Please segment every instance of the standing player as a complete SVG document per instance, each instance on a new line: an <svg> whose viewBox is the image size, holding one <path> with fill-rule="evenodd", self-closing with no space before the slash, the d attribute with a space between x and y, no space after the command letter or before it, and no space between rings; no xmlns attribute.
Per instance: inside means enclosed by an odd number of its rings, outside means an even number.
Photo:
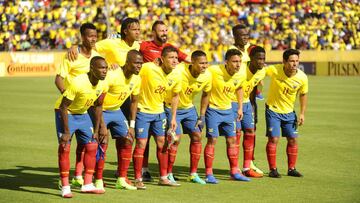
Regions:
<svg viewBox="0 0 360 203"><path fill-rule="evenodd" d="M234 41L235 41L234 45L229 48L232 49L238 49L242 54L242 67L243 67L241 71L245 74L246 67L250 60L249 51L249 49L251 45L249 42L249 29L244 25L241 24L237 25L232 28L232 32L234 37ZM263 175L263 171L256 167L256 166L252 160L250 163L250 168L254 170L256 172ZM238 147L240 145L241 131L237 131L236 134L237 139L237 143ZM260 91L258 91L256 95L257 98L261 98L262 96ZM260 90L261 88L260 89L261 84L259 84L256 89L256 90ZM254 159L254 154L252 159L253 161Z"/></svg>
<svg viewBox="0 0 360 203"><path fill-rule="evenodd" d="M149 41L143 41L140 45L140 51L143 55L144 59L144 62L153 62L161 57L161 53L163 48L167 46L171 46L175 47L171 44L167 43L168 35L168 28L164 22L159 20L154 22L152 26L152 30L153 40ZM142 172L143 180L146 182L151 182L152 178L148 167L149 149L149 139L144 153L143 166ZM179 62L185 61L186 62L190 61L189 57L178 49L178 58Z"/></svg>
<svg viewBox="0 0 360 203"><path fill-rule="evenodd" d="M70 162L69 158L71 137L76 131L77 142L84 145L85 150L84 157L85 175L84 180L84 184L81 188L81 192L92 193L104 193L104 191L96 189L92 182L96 159L95 157L98 145L96 141L98 137L102 112L102 104L104 96L104 92L105 86L103 80L105 79L107 71L107 65L105 59L99 56L94 56L90 62L90 72L87 74L82 74L74 78L61 97L57 101L55 106L56 126L59 144L58 153L59 167L62 186L62 197L71 199L72 195L69 183L69 176ZM93 125L87 111L93 104L95 107L95 121Z"/></svg>
<svg viewBox="0 0 360 203"><path fill-rule="evenodd" d="M110 131L113 138L116 139L116 145L118 160L118 169L117 173L119 176L116 183L115 188L121 189L136 190L137 188L127 183L127 173L130 163L132 152L132 147L134 136L135 119L137 110L138 96L140 89L141 78L138 76L143 62L143 58L140 52L136 50L130 50L127 54L127 59L125 65L122 67L108 72L106 79L108 87L107 94L104 100L103 111L104 124ZM101 145L104 158L99 160L97 163L95 175L96 182L95 183L96 188L104 190L103 185L103 172L105 160L105 156L108 145L108 141L106 138ZM130 127L128 127L128 121L125 117L120 107L129 96L131 96L130 113Z"/></svg>
<svg viewBox="0 0 360 203"><path fill-rule="evenodd" d="M302 177L302 174L298 172L295 168L298 151L297 136L298 138L297 125L304 125L305 117L305 113L307 101L308 85L308 79L304 72L299 69L299 50L289 49L283 53L283 64L274 65L266 68L266 72L271 78L270 88L267 101L266 102L266 124L268 140L266 148L268 162L270 170L269 177L278 178L282 176L277 172L276 159L276 149L281 131L283 136L287 137L288 175L296 177ZM294 108L295 99L299 93L300 105L299 121L297 118Z"/></svg>
<svg viewBox="0 0 360 203"><path fill-rule="evenodd" d="M197 173L197 168L201 153L202 146L201 145L201 132L202 128L205 123L205 112L209 102L209 93L211 89L211 75L207 70L208 63L206 55L203 51L197 50L192 53L191 58L191 64L176 68L174 71L178 77L181 77L181 89L178 108L176 114L176 118L177 126L176 131L177 141L170 145L168 151L169 155L168 170L168 179L176 184L175 180L172 173L172 169L174 164L181 134L180 123L184 133L189 134L191 140L189 149L190 153L190 172L189 181L201 184L206 184L205 181L200 178ZM165 110L169 123L172 116L171 110L172 100L172 94L168 94L165 100ZM200 113L200 117L197 116L197 112L193 102L194 97L199 91L203 91L202 95Z"/></svg>
<svg viewBox="0 0 360 203"><path fill-rule="evenodd" d="M236 93L239 106L237 110L237 120L241 120L243 116L242 107L242 99L243 95L242 86L245 79L244 75L239 73L239 71L241 64L241 52L236 49L231 49L226 52L225 59L225 65L215 66L210 67L209 70L212 75L212 88L210 92L209 106L206 112L205 116L207 132L206 131L207 143L204 152L206 172L206 183L218 184L218 180L214 177L212 167L215 154L215 145L217 141L217 137L220 135L224 135L226 139L227 153L230 165L230 175L232 179L242 181L250 181L250 179L242 175L238 167L238 150L236 145L235 126L235 119L232 111L231 100L232 95Z"/></svg>
<svg viewBox="0 0 360 203"><path fill-rule="evenodd" d="M246 73L246 80L243 86L244 93L243 102L243 119L236 122L236 130L238 133L242 131L244 132L244 136L243 145L244 155L243 172L246 176L251 177L262 177L263 175L250 168L250 164L252 160L254 148L255 136L255 132L254 113L250 99L250 94L255 86L265 77L265 69L263 69L265 62L265 51L262 47L254 46L250 52L250 61L246 65L245 69ZM234 115L238 114L237 113L238 105L235 95L233 95L232 107ZM239 146L240 140L238 137L237 142Z"/></svg>
<svg viewBox="0 0 360 203"><path fill-rule="evenodd" d="M57 72L55 79L55 84L60 92L62 94L67 88L73 79L75 77L81 74L89 73L90 60L95 56L100 56L97 52L91 49L94 47L97 40L97 33L96 28L93 24L89 23L85 23L81 25L80 30L82 42L82 45L79 46L79 57L75 61L71 61L65 56ZM76 155L77 153L76 160L77 158L76 165L75 176L72 180L72 185L81 187L84 181L82 176L83 166L84 148L84 144L77 143Z"/></svg>
<svg viewBox="0 0 360 203"><path fill-rule="evenodd" d="M160 176L159 185L176 186L172 182L167 179L168 154L167 150L164 146L165 142L165 138L166 116L165 116L163 103L167 91L172 91L172 99L171 106L173 115L171 120L170 127L172 130L176 130L176 111L179 100L179 92L181 91L180 80L179 76L172 72L175 67L178 63L178 57L177 50L173 47L166 47L162 50L160 66L151 62L144 64L140 73L142 85L140 90L138 106L139 110L136 116L135 131L136 139L136 143L133 155L133 161L135 176L135 184L138 189L144 189L146 188L142 181L142 170L143 156L148 138L148 134L149 130L153 133L157 147L157 157L159 165Z"/></svg>

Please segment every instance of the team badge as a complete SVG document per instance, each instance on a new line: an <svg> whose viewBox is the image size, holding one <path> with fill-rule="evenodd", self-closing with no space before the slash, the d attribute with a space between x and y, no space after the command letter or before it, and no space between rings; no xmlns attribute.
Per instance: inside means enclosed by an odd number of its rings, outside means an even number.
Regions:
<svg viewBox="0 0 360 203"><path fill-rule="evenodd" d="M101 92L101 90L96 90L96 96L99 96Z"/></svg>
<svg viewBox="0 0 360 203"><path fill-rule="evenodd" d="M238 80L234 80L234 82L233 80L234 86L238 86L236 85L240 82Z"/></svg>
<svg viewBox="0 0 360 203"><path fill-rule="evenodd" d="M133 89L134 85L135 84L131 83L129 85L129 90L131 91Z"/></svg>
<svg viewBox="0 0 360 203"><path fill-rule="evenodd" d="M172 85L174 81L171 79L168 80L168 85L171 86Z"/></svg>
<svg viewBox="0 0 360 203"><path fill-rule="evenodd" d="M209 133L213 133L214 132L213 128L210 128L208 129Z"/></svg>
<svg viewBox="0 0 360 203"><path fill-rule="evenodd" d="M144 129L145 128L139 128L138 131L139 133L143 133Z"/></svg>

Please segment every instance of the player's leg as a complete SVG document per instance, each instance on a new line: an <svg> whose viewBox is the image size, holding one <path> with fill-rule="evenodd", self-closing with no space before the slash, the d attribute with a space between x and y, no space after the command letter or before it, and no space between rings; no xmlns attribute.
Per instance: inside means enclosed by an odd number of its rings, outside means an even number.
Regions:
<svg viewBox="0 0 360 203"><path fill-rule="evenodd" d="M70 156L70 151L71 139L69 142L65 142L61 141L61 136L62 136L64 132L61 115L59 111L55 111L55 118L57 137L59 145L58 148L58 162L59 170L61 185L61 193L62 197L66 198L70 198L74 195L72 195L70 186L69 181L70 161L69 154ZM69 114L68 119L70 134L74 133L73 125L72 124L73 120L71 114Z"/></svg>
<svg viewBox="0 0 360 203"><path fill-rule="evenodd" d="M254 122L252 106L251 106L250 102L248 102L243 104L243 118L241 122L241 124L245 132L244 131L243 148L243 172L246 176L258 178L263 176L263 174L259 173L251 168L251 163L253 158L254 148L255 137Z"/></svg>
<svg viewBox="0 0 360 203"><path fill-rule="evenodd" d="M235 146L237 149L238 150L237 154L240 154L240 147L242 131L242 126L240 121L237 121L237 115L238 103L236 102L232 102L232 111L235 119L236 131L236 139Z"/></svg>
<svg viewBox="0 0 360 203"><path fill-rule="evenodd" d="M149 139L148 139L144 153L143 163L142 172L143 181L146 182L151 182L153 181L153 177L152 179L150 172L148 165L149 157L150 143L150 139ZM150 131L149 133L148 131L149 135L149 138L152 136Z"/></svg>
<svg viewBox="0 0 360 203"><path fill-rule="evenodd" d="M83 161L84 163L85 145L83 144L77 143L76 152L76 159L75 166L74 177L72 180L72 186L74 186L81 187L83 184L83 177L82 175L84 167Z"/></svg>
<svg viewBox="0 0 360 203"><path fill-rule="evenodd" d="M270 171L269 173L269 177L278 178L282 176L278 173L277 169L276 162L276 152L277 144L279 140L280 134L281 133L280 128L281 123L280 119L279 114L276 113L267 108L266 109L265 115L266 119L266 136L268 137L268 141L266 147L267 158L269 166Z"/></svg>
<svg viewBox="0 0 360 203"><path fill-rule="evenodd" d="M183 130L184 134L188 134L190 137L190 144L189 148L190 154L190 173L188 179L190 181L194 183L202 184L206 184L206 182L200 178L197 172L198 167L198 163L200 159L202 147L201 140L201 129L197 126L196 125L198 116L195 107L188 109L184 112L180 112L182 114L176 117L181 119L181 123Z"/></svg>
<svg viewBox="0 0 360 203"><path fill-rule="evenodd" d="M138 112L136 116L135 131L136 142L133 154L133 163L135 179L135 187L137 187L137 189L146 189L146 187L143 183L142 176L142 167L145 149L148 138L148 134L151 121L153 120L153 116L151 114L141 113L143 112Z"/></svg>
<svg viewBox="0 0 360 203"><path fill-rule="evenodd" d="M93 125L89 115L88 114L84 114L82 115L76 115L80 117L76 119L80 122L78 125L78 129L76 134L77 142L80 143L85 144L84 165L85 174L84 175L84 184L81 188L81 192L88 193L92 193L101 194L105 192L104 190L100 190L96 188L92 182L96 164L96 156L98 145L96 141L93 137Z"/></svg>
<svg viewBox="0 0 360 203"><path fill-rule="evenodd" d="M211 108L207 108L205 116L206 130L207 143L204 149L204 156L205 166L206 180L205 178L206 183L215 184L219 182L215 177L213 174L213 163L215 155L215 147L217 140L218 135L219 137L219 127L221 120L217 111L217 110Z"/></svg>
<svg viewBox="0 0 360 203"><path fill-rule="evenodd" d="M137 188L131 185L127 181L127 174L131 159L132 155L132 146L134 138L128 135L128 122L121 110L119 110L113 113L115 115L111 122L109 126L111 133L112 137L116 140L116 146L118 163L117 172L118 176L117 181L114 188L121 189L136 190Z"/></svg>
<svg viewBox="0 0 360 203"><path fill-rule="evenodd" d="M286 149L288 160L288 173L286 173L290 176L297 177L302 177L303 175L295 169L298 153L298 144L297 139L298 135L297 128L297 121L295 112L291 112L293 113L285 114L284 116L284 120L282 124L283 135L287 137L287 151Z"/></svg>
<svg viewBox="0 0 360 203"><path fill-rule="evenodd" d="M157 148L157 157L159 168L160 177L159 180L158 184L160 185L167 186L178 186L180 185L175 182L173 182L168 179L168 172L167 174L168 166L168 151L166 146L165 145L165 134L166 126L167 122L165 113L161 113L156 116L156 120L151 124L150 128L153 133Z"/></svg>

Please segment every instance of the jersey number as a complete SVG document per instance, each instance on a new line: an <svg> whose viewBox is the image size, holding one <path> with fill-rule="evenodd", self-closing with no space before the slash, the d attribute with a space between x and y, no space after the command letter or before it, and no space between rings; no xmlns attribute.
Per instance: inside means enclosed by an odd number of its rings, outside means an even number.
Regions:
<svg viewBox="0 0 360 203"><path fill-rule="evenodd" d="M92 105L94 100L93 99L89 99L85 102L87 103L84 105L88 107Z"/></svg>
<svg viewBox="0 0 360 203"><path fill-rule="evenodd" d="M191 95L193 91L193 88L190 88L188 86L185 92L186 95Z"/></svg>
<svg viewBox="0 0 360 203"><path fill-rule="evenodd" d="M223 90L223 93L226 94L230 93L231 89L231 87L227 87L225 86Z"/></svg>
<svg viewBox="0 0 360 203"><path fill-rule="evenodd" d="M119 98L118 96L118 100L124 100L126 97L127 93L125 92L121 92Z"/></svg>
<svg viewBox="0 0 360 203"><path fill-rule="evenodd" d="M167 89L163 86L159 85L155 90L155 93L157 93L161 94Z"/></svg>

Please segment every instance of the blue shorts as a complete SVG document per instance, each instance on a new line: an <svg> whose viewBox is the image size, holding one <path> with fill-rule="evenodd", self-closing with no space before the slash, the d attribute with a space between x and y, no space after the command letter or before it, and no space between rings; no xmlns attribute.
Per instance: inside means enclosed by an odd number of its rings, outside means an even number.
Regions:
<svg viewBox="0 0 360 203"><path fill-rule="evenodd" d="M206 111L205 117L206 125L206 136L209 137L217 137L220 135L229 136L229 137L237 135L236 134L236 129L234 115L232 111L232 109L224 110L220 110L214 109L209 107Z"/></svg>
<svg viewBox="0 0 360 203"><path fill-rule="evenodd" d="M136 138L148 138L149 130L152 130L149 132L156 136L164 136L167 122L166 121L166 116L164 112L159 114L150 114L141 112L137 112L136 118L135 129L135 134Z"/></svg>
<svg viewBox="0 0 360 203"><path fill-rule="evenodd" d="M68 125L71 137L75 134L76 134L77 143L81 144L85 144L93 142L97 142L96 141L93 137L93 125L90 117L87 113L85 114L68 114ZM60 112L59 110L55 110L55 114L56 132L58 140L59 144L60 143L60 139L63 133L64 133L64 129Z"/></svg>
<svg viewBox="0 0 360 203"><path fill-rule="evenodd" d="M201 132L199 128L199 127L196 126L197 119L198 117L197 112L195 107L191 107L193 108L185 109L179 109L178 108L176 117L177 125L176 133L177 135L186 134L190 134L194 132ZM165 111L167 118L168 125L169 123L170 125L172 113L170 108L165 107ZM180 124L181 124L183 132L182 134L180 127Z"/></svg>
<svg viewBox="0 0 360 203"><path fill-rule="evenodd" d="M253 129L254 127L254 114L252 106L250 102L243 103L243 109L242 107L243 113L243 117L241 121L237 121L237 115L238 103L236 102L232 102L232 109L235 119L236 124L236 128L237 130L244 129L242 130L249 129Z"/></svg>
<svg viewBox="0 0 360 203"><path fill-rule="evenodd" d="M297 126L297 122L296 113L294 112L289 113L285 114L277 113L267 108L266 109L265 113L266 119L266 136L273 137L279 137L281 132L282 136L287 137L294 138L298 137Z"/></svg>
<svg viewBox="0 0 360 203"><path fill-rule="evenodd" d="M112 137L113 138L123 137L127 136L128 130L128 122L123 113L121 109L114 111L103 111L103 115L105 123L107 127L110 130Z"/></svg>

